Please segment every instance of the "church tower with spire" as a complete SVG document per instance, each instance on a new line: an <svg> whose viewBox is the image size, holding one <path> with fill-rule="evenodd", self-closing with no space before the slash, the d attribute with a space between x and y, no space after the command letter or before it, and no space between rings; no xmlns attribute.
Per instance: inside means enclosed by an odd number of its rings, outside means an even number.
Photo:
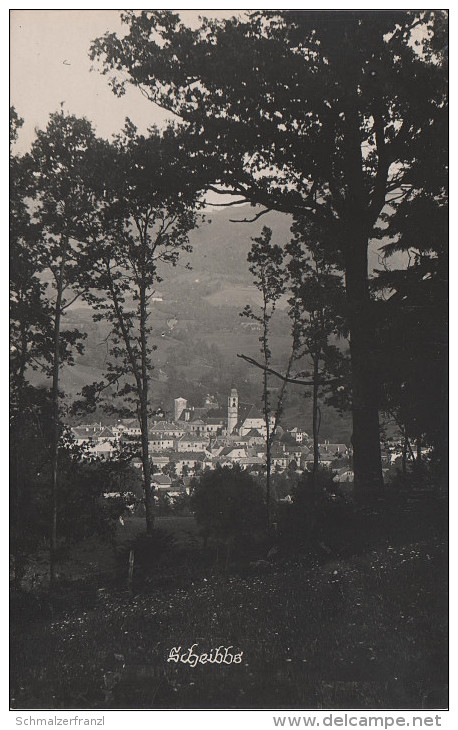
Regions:
<svg viewBox="0 0 458 730"><path fill-rule="evenodd" d="M231 435L237 425L238 419L238 395L237 391L234 387L229 394L228 401L228 418L227 433Z"/></svg>

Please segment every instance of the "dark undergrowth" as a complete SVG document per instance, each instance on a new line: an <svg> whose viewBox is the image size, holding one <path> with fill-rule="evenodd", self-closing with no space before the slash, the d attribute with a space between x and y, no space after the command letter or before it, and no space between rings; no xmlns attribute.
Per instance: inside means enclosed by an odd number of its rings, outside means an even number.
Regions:
<svg viewBox="0 0 458 730"><path fill-rule="evenodd" d="M200 708L359 708L445 708L447 704L447 595L446 512L443 502L433 495L389 497L375 507L345 511L347 525L330 529L339 512L330 517L326 532L298 547L279 535L278 549L267 559L235 550L228 561L216 558L214 545L204 550L191 529L185 541L182 534L164 549L153 570L138 569L131 591L127 590L122 566L128 544L120 552L120 571L101 577L61 582L52 601L45 590L12 595L11 683L13 708ZM180 647L183 652L195 643L198 655L220 646L243 653L241 664L188 664L167 662L171 648ZM164 526L173 535L173 517Z"/></svg>

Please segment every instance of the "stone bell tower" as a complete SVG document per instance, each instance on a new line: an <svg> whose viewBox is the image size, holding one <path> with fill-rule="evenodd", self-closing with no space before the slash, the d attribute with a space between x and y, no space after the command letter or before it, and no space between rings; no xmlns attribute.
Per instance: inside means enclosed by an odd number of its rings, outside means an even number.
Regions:
<svg viewBox="0 0 458 730"><path fill-rule="evenodd" d="M237 391L234 387L229 394L228 401L228 418L227 433L231 434L234 430L238 421L238 395Z"/></svg>

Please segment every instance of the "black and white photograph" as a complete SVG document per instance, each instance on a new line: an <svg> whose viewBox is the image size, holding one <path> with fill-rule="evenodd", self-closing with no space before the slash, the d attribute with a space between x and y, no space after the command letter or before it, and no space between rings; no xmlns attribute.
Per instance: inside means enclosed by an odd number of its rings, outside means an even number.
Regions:
<svg viewBox="0 0 458 730"><path fill-rule="evenodd" d="M229 711L262 711L263 726L375 726L448 727L449 692L448 431L448 80L449 12L445 9L290 9L226 10L10 9L9 232L10 329L9 472L10 706L17 725L34 725L43 714L77 725L108 724L121 711L147 711L148 728L159 711L172 711L157 727L175 727L177 711Z"/></svg>

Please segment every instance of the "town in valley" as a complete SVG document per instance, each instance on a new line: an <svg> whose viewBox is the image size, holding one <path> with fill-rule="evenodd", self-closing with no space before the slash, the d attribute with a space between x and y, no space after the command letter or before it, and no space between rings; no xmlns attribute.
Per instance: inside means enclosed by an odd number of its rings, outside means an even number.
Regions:
<svg viewBox="0 0 458 730"><path fill-rule="evenodd" d="M226 409L221 406L214 396L208 394L202 406L191 406L184 397L175 397L173 412L170 417L161 409L157 409L148 432L149 461L152 466L151 485L158 495L166 493L172 500L184 492L189 494L191 478L207 470L238 465L252 474L258 475L266 469L266 416L253 404L240 402L237 388L232 388L228 396ZM81 459L100 461L114 459L126 448L133 454L140 453L141 429L137 418L123 418L110 424L90 423L70 427L71 438L81 449ZM301 473L313 468L313 438L301 427L283 428L278 424L270 455L272 471L279 474L286 470ZM331 469L336 486L353 485L353 478L351 445L343 443L333 443L326 439L319 441L319 466ZM402 453L401 445L384 450L384 466L386 470L401 459ZM139 455L132 455L131 465L141 471L142 461ZM269 424L271 431L275 424L274 416L269 416Z"/></svg>

